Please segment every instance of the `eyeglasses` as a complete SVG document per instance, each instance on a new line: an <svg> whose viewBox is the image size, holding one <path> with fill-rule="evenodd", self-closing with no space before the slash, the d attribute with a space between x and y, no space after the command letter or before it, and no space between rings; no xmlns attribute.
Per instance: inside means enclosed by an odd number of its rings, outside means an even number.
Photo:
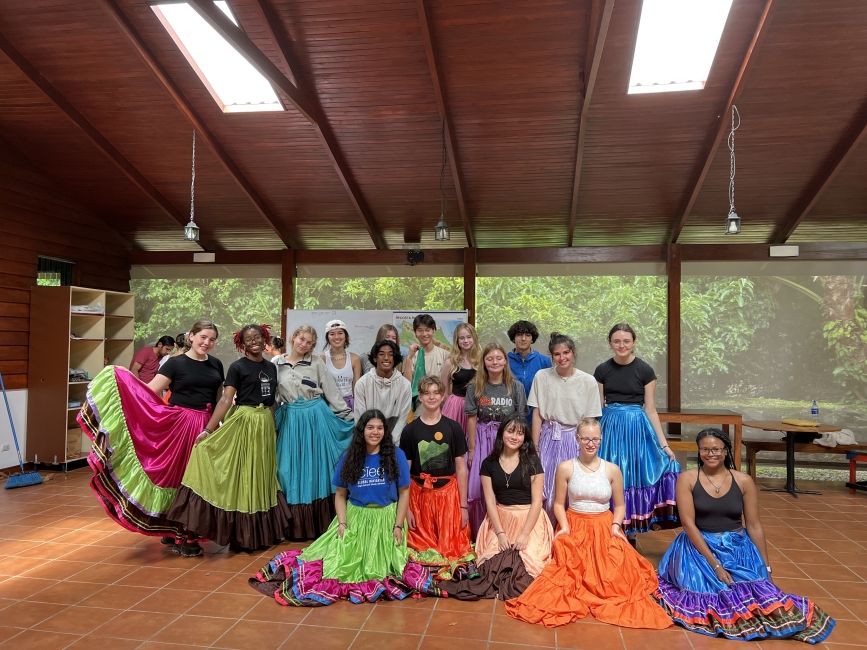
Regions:
<svg viewBox="0 0 867 650"><path fill-rule="evenodd" d="M601 438L592 438L580 437L579 441L584 444L592 444L597 445L601 443Z"/></svg>
<svg viewBox="0 0 867 650"><path fill-rule="evenodd" d="M699 453L703 455L712 456L720 456L725 455L726 451L725 448L699 448Z"/></svg>

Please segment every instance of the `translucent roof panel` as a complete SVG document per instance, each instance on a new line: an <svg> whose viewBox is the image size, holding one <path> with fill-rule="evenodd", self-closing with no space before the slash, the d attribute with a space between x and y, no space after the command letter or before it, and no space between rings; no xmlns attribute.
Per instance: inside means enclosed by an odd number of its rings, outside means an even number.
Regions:
<svg viewBox="0 0 867 650"><path fill-rule="evenodd" d="M229 43L216 31L187 3L176 3L152 4L152 9L222 110L228 112L283 111L283 107L269 82ZM238 24L226 2L220 1L214 3L237 25Z"/></svg>
<svg viewBox="0 0 867 650"><path fill-rule="evenodd" d="M630 94L666 92L704 89L733 0L644 0L642 10L628 92Z"/></svg>

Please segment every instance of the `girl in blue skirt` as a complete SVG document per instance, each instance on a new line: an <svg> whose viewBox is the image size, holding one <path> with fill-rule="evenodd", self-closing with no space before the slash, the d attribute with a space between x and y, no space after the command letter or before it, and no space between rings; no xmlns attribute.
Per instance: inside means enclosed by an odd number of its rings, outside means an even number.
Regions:
<svg viewBox="0 0 867 650"><path fill-rule="evenodd" d="M601 421L603 440L599 453L600 457L619 466L623 474L626 510L623 526L624 532L629 536L655 529L677 527L679 523L675 502L675 486L680 468L665 438L655 406L656 375L652 367L634 354L636 336L634 331L627 323L619 323L610 330L607 340L615 356L596 367L595 374L604 406Z"/></svg>

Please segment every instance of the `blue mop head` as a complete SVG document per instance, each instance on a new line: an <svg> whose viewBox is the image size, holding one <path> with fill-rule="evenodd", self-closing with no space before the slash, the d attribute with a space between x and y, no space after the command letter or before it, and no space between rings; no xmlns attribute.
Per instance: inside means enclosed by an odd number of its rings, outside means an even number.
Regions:
<svg viewBox="0 0 867 650"><path fill-rule="evenodd" d="M41 484L43 481L42 477L39 472L32 471L30 472L23 472L11 475L5 483L5 489L11 489Z"/></svg>

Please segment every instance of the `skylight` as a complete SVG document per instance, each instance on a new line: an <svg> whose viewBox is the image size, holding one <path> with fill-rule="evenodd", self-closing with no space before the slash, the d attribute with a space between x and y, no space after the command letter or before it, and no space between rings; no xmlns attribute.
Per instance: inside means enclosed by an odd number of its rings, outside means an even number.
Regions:
<svg viewBox="0 0 867 650"><path fill-rule="evenodd" d="M628 92L630 94L699 90L704 88L733 0L644 0L642 10Z"/></svg>
<svg viewBox="0 0 867 650"><path fill-rule="evenodd" d="M283 107L269 82L230 44L207 23L188 3L172 3L151 5L154 12L209 91L214 99L224 112L282 111ZM216 4L236 25L238 24L226 2L217 0Z"/></svg>

